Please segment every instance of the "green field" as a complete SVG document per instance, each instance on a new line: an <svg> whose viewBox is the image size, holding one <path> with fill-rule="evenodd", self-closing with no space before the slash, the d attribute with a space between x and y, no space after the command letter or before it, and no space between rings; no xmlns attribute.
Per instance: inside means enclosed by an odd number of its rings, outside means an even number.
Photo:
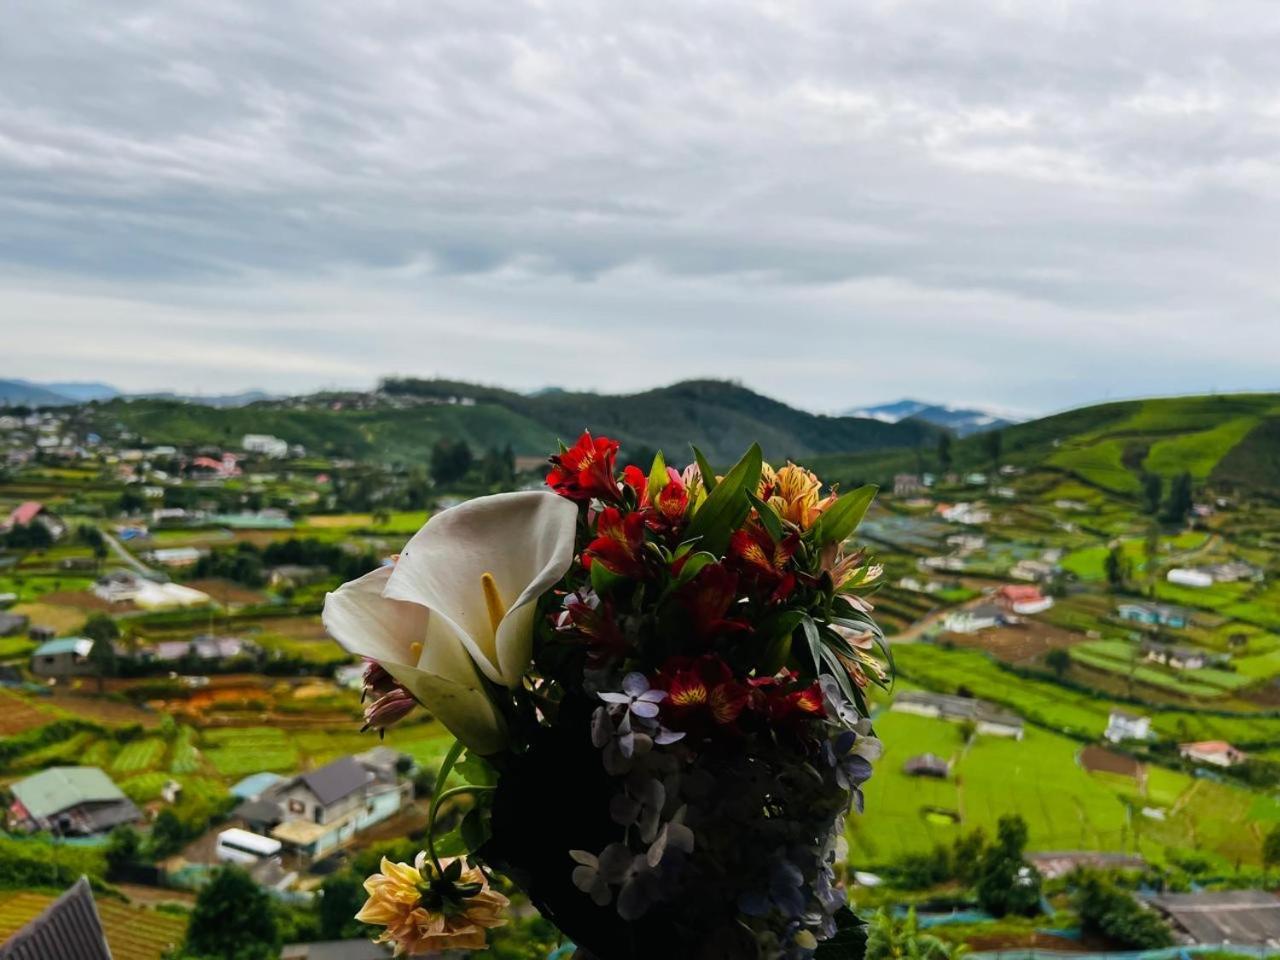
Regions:
<svg viewBox="0 0 1280 960"><path fill-rule="evenodd" d="M1245 674L1207 667L1196 670L1177 671L1146 661L1137 645L1123 641L1103 641L1086 642L1072 647L1069 652L1072 659L1091 667L1131 678L1137 683L1146 684L1187 696L1211 699L1250 685L1256 678Z"/></svg>
<svg viewBox="0 0 1280 960"><path fill-rule="evenodd" d="M882 865L907 852L926 852L936 843L949 844L961 831L979 827L991 835L1001 814L1019 813L1028 821L1030 850L1092 849L1110 851L1139 849L1153 860L1164 859L1166 847L1198 850L1227 862L1259 863L1262 832L1280 816L1280 804L1260 794L1195 779L1171 770L1150 767L1145 796L1136 781L1116 775L1093 775L1078 766L1079 743L1043 730L1028 728L1023 740L981 736L965 748L955 724L891 711L877 719L877 732L887 747L866 787L866 814L849 819L851 862L859 866ZM927 751L953 760L952 776L946 781L908 776L900 770L905 759ZM1167 818L1163 823L1137 815L1130 819L1127 804L1165 809ZM925 816L930 808L955 812L961 820L953 825Z"/></svg>
<svg viewBox="0 0 1280 960"><path fill-rule="evenodd" d="M166 751L165 741L158 738L149 738L126 743L116 755L111 768L112 774L126 774L152 770L160 765Z"/></svg>
<svg viewBox="0 0 1280 960"><path fill-rule="evenodd" d="M221 776L230 779L236 779L258 771L291 772L298 768L301 759L297 748L282 729L271 727L252 727L246 728L204 730L203 738L208 746L204 751L206 757Z"/></svg>
<svg viewBox="0 0 1280 960"><path fill-rule="evenodd" d="M933 645L916 643L897 647L893 653L901 675L924 688L953 693L962 686L975 696L1006 705L1025 718L1048 728L1097 739L1105 729L1109 712L1117 707L1131 711L1136 708L1073 690L1050 681L1020 677L1004 669L982 653L969 650L948 650ZM1264 743L1280 745L1280 717L1260 714L1219 716L1208 712L1152 707L1144 710L1152 716L1155 729L1163 736L1178 739L1223 739L1240 743Z"/></svg>

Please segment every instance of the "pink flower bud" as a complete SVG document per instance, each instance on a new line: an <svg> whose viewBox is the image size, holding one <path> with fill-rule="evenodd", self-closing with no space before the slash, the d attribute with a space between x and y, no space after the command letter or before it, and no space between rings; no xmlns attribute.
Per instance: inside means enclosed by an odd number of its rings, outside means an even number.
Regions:
<svg viewBox="0 0 1280 960"><path fill-rule="evenodd" d="M361 730L377 729L380 733L402 720L417 706L417 700L403 687L398 686L368 705L364 711L365 723Z"/></svg>

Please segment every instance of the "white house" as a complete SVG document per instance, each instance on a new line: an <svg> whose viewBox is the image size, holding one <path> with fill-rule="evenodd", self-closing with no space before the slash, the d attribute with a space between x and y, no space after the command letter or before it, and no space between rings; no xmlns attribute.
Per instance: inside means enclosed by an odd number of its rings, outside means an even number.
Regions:
<svg viewBox="0 0 1280 960"><path fill-rule="evenodd" d="M245 451L251 453L257 453L270 458L281 458L288 455L288 443L284 440L271 435L247 434L242 437L242 446Z"/></svg>
<svg viewBox="0 0 1280 960"><path fill-rule="evenodd" d="M1151 730L1151 721L1149 717L1131 714L1124 711L1117 710L1110 713L1107 727L1104 733L1105 739L1116 744L1126 740L1144 740L1149 739Z"/></svg>
<svg viewBox="0 0 1280 960"><path fill-rule="evenodd" d="M1001 608L993 604L983 604L974 608L957 610L948 614L944 621L944 629L950 632L968 634L992 628L1006 622L1007 616Z"/></svg>

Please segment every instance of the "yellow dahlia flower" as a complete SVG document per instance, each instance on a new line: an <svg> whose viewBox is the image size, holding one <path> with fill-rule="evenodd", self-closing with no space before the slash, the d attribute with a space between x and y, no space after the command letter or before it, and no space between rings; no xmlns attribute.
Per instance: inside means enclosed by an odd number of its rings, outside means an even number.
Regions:
<svg viewBox="0 0 1280 960"><path fill-rule="evenodd" d="M370 897L354 919L386 928L375 942L394 944L394 956L430 954L450 950L480 950L486 946L486 929L504 925L507 921L500 914L510 903L504 895L490 889L483 872L448 858L441 862L443 873L438 872L423 852L419 853L413 865L381 859L381 872L368 877L363 886Z"/></svg>

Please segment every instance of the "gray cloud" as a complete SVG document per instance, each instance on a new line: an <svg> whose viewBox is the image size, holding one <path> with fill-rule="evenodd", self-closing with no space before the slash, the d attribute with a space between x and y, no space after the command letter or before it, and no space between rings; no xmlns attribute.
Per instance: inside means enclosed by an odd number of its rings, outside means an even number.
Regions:
<svg viewBox="0 0 1280 960"><path fill-rule="evenodd" d="M637 387L695 374L734 375L793 401L827 409L909 393L1039 410L1129 393L1276 386L1277 215L1280 205L1280 9L1270 3L1135 5L1078 2L647 4L120 2L12 0L0 13L0 320L28 331L1 374L62 377L89 372L139 387L173 386L175 373L221 385L303 389L323 383L368 381L384 372L438 373L514 384ZM112 351L93 342L111 323Z"/></svg>

